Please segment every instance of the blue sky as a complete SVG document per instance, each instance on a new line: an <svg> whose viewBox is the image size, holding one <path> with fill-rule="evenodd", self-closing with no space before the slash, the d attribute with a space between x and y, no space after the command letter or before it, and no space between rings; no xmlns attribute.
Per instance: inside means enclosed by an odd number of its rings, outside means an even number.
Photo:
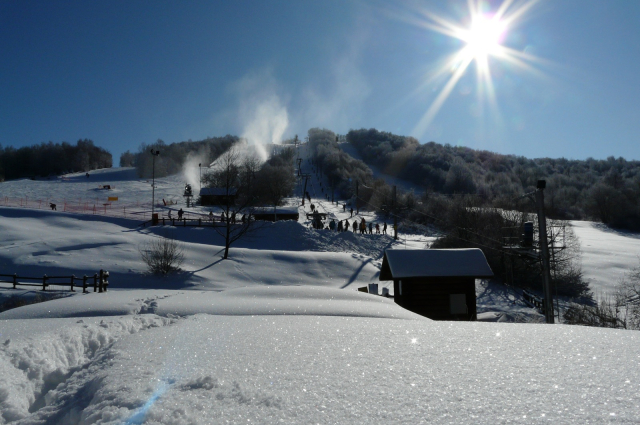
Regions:
<svg viewBox="0 0 640 425"><path fill-rule="evenodd" d="M305 133L311 127L325 127L344 135L349 129L372 128L417 137L421 143L432 141L530 157L605 158L611 155L640 160L640 86L637 73L640 57L640 1L564 0L534 2L504 33L501 45L532 55L527 67L517 66L497 57L488 58L495 105L489 101L487 86L476 79L477 61L472 61L426 126L419 124L455 71L444 66L445 59L467 44L422 24L437 15L462 27L469 26L468 2L297 1L6 1L0 2L0 145L16 147L50 141L59 142L89 138L111 152L117 165L121 152L161 139L168 143L233 133L263 142ZM500 9L501 0L482 3L482 10L490 14ZM513 1L506 13L528 6L530 2ZM431 78L437 70L444 70L440 77Z"/></svg>

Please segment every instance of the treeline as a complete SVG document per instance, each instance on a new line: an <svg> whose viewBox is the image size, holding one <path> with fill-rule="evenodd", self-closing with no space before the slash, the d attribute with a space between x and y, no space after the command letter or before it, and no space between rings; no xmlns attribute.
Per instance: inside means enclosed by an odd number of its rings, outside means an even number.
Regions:
<svg viewBox="0 0 640 425"><path fill-rule="evenodd" d="M294 158L296 153L294 147L287 147L272 151L270 158L266 161L262 162L255 151L245 141L241 141L222 154L203 175L202 182L204 187L225 189L226 193L234 193L236 198L233 208L240 211L246 208L258 206L276 206L281 205L284 199L293 193L296 183L296 177L294 171Z"/></svg>
<svg viewBox="0 0 640 425"><path fill-rule="evenodd" d="M133 153L128 150L120 156L120 166L125 167L134 166L137 170L138 176L146 178L151 178L155 160L155 177L162 177L178 173L182 171L184 164L191 159L197 164L202 163L203 167L210 164L223 153L240 140L237 136L226 135L222 137L212 137L199 141L185 141L177 143L166 144L159 138L156 143L140 145L137 152ZM152 150L161 152L155 157L151 154Z"/></svg>
<svg viewBox="0 0 640 425"><path fill-rule="evenodd" d="M590 219L600 221L614 227L640 230L640 161L628 161L623 158L610 157L605 160L576 160L543 158L533 159L431 142L421 145L416 139L371 129L350 130L346 140L354 146L365 161L380 168L384 173L407 180L430 192L446 194L475 194L487 205L513 208L513 199L535 189L537 180L546 179L545 199L548 216L560 219Z"/></svg>
<svg viewBox="0 0 640 425"><path fill-rule="evenodd" d="M372 171L363 161L357 160L341 150L338 145L336 134L332 130L313 128L308 131L308 144L311 151L311 158L313 163L326 177L329 184L329 188L333 196L337 195L342 198L351 198L355 193L355 182L359 182L364 185L372 185L374 180Z"/></svg>
<svg viewBox="0 0 640 425"><path fill-rule="evenodd" d="M13 147L0 148L0 181L22 178L46 177L50 175L59 175L74 172L90 171L95 169L112 167L112 155L104 149L94 145L94 141L87 139L80 139L73 145L66 142L58 143L49 142L17 149Z"/></svg>

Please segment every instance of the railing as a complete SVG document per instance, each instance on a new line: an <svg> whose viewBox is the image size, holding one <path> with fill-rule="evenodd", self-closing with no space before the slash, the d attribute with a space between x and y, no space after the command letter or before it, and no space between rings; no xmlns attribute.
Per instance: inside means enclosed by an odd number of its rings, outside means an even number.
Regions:
<svg viewBox="0 0 640 425"><path fill-rule="evenodd" d="M17 274L10 275L4 274L0 274L0 283L9 283L13 285L13 289L18 289L18 286L31 286L42 287L42 291L46 291L48 286L69 286L71 291L75 292L75 287L83 287L83 293L87 293L89 287L93 286L93 292L106 292L109 284L108 279L109 275L108 271L101 270L92 276L75 277L75 275L67 276L47 276L46 274L41 277L36 277L20 276Z"/></svg>
<svg viewBox="0 0 640 425"><path fill-rule="evenodd" d="M545 310L545 302L544 298L540 297L525 290L523 290L523 300L529 305L535 308L537 308L544 312Z"/></svg>

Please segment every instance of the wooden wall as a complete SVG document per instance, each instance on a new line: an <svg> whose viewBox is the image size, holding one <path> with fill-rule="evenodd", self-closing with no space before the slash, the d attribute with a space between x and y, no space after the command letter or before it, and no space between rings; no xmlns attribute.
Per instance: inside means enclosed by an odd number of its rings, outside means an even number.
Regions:
<svg viewBox="0 0 640 425"><path fill-rule="evenodd" d="M475 277L439 277L437 278L394 279L394 299L396 303L404 308L434 320L477 320L475 284ZM467 314L452 315L450 309L450 294L466 294ZM402 292L399 285L402 280Z"/></svg>

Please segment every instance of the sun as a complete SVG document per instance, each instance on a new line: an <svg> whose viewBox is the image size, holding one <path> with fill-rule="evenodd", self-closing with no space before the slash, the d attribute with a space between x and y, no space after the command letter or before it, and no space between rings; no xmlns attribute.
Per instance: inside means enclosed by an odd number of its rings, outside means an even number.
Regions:
<svg viewBox="0 0 640 425"><path fill-rule="evenodd" d="M468 24L464 25L434 14L424 9L413 10L413 16L399 15L402 19L429 31L434 31L446 36L457 39L464 43L461 49L449 55L442 65L433 69L421 87L428 87L448 76L443 86L413 130L412 135L419 138L424 134L436 115L470 66L474 61L476 73L478 104L488 103L495 117L499 117L499 113L491 69L490 57L513 69L519 68L534 73L538 71L531 65L542 60L527 53L507 46L508 32L517 26L517 23L539 0L523 0L514 4L516 0L504 0L493 10L488 10L488 3L482 0L468 0L469 13L467 19Z"/></svg>
<svg viewBox="0 0 640 425"><path fill-rule="evenodd" d="M464 30L460 30L459 38L467 43L467 47L475 59L484 59L490 55L498 55L501 51L501 44L507 31L507 24L494 16L490 17L482 15L477 15L473 20L469 29Z"/></svg>

